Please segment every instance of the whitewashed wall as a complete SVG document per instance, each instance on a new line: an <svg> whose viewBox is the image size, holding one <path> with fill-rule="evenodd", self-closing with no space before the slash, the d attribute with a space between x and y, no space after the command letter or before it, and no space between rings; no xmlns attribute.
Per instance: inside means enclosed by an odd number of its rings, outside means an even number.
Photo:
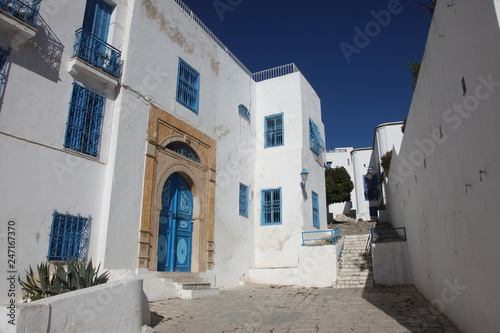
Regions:
<svg viewBox="0 0 500 333"><path fill-rule="evenodd" d="M363 176L367 174L368 169L371 165L371 161L373 152L373 148L362 148L358 149L354 149L351 153L351 157L353 166L353 171L354 175L353 180L355 188L357 206L356 207L356 219L365 221L370 220L369 205L369 201L365 200L364 189L364 183Z"/></svg>
<svg viewBox="0 0 500 333"><path fill-rule="evenodd" d="M433 18L417 85L413 99L399 156L393 155L387 195L392 224L396 226L405 226L407 230L409 255L415 286L463 332L498 332L500 328L498 317L500 294L498 283L500 267L496 258L500 225L497 220L500 213L497 196L500 180L497 170L500 160L498 151L500 116L498 109L500 102L500 55L498 11L498 1L473 2L456 0L451 3L439 1ZM462 77L467 89L464 95Z"/></svg>

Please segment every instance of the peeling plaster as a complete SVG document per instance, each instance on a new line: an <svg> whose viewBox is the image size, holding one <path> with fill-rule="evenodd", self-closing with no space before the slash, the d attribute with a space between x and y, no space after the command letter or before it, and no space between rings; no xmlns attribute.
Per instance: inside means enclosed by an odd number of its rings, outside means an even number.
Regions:
<svg viewBox="0 0 500 333"><path fill-rule="evenodd" d="M147 18L153 21L156 21L159 26L161 31L174 43L178 44L187 54L192 54L194 50L194 46L186 41L186 37L179 31L178 27L170 26L170 22L167 20L162 12L160 12L153 2L153 0L143 0L146 11Z"/></svg>
<svg viewBox="0 0 500 333"><path fill-rule="evenodd" d="M219 69L220 63L216 60L212 58L211 61L211 67L214 72L216 75L217 77L219 74Z"/></svg>
<svg viewBox="0 0 500 333"><path fill-rule="evenodd" d="M214 135L220 140L221 138L225 137L230 133L230 129L222 125L221 125L213 128Z"/></svg>

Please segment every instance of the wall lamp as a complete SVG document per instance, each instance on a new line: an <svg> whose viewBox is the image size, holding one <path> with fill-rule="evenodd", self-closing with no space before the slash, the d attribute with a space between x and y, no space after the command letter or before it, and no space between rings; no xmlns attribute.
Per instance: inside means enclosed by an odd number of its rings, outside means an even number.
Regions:
<svg viewBox="0 0 500 333"><path fill-rule="evenodd" d="M301 175L301 187L304 188L305 188L307 179L308 179L308 176L309 172L305 169L303 169L300 175Z"/></svg>

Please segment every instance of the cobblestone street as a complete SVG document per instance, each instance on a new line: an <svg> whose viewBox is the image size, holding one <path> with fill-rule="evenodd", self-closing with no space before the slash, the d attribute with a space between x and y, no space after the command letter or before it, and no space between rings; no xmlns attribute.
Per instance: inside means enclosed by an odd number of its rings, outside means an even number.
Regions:
<svg viewBox="0 0 500 333"><path fill-rule="evenodd" d="M441 314L412 286L376 286L372 288L356 289L312 288L270 286L249 284L249 285L221 289L220 295L191 300L174 299L150 303L152 326L157 333L187 332L191 333L204 332L271 332L275 333L288 332L404 332L459 332L446 317Z"/></svg>

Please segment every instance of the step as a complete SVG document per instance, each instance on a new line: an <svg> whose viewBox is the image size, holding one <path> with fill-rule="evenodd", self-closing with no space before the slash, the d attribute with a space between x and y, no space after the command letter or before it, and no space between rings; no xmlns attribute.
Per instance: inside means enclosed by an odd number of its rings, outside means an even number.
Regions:
<svg viewBox="0 0 500 333"><path fill-rule="evenodd" d="M199 275L198 273L170 272L158 272L157 275L158 277L163 278L172 279L174 283L175 282L203 282L203 280Z"/></svg>
<svg viewBox="0 0 500 333"><path fill-rule="evenodd" d="M219 290L214 288L209 288L211 289L180 289L179 292L179 298L184 299L193 299L210 296L215 296L220 294Z"/></svg>
<svg viewBox="0 0 500 333"><path fill-rule="evenodd" d="M206 282L175 282L175 284L179 286L181 290L182 289L186 290L203 289L209 289L211 288L211 284Z"/></svg>

